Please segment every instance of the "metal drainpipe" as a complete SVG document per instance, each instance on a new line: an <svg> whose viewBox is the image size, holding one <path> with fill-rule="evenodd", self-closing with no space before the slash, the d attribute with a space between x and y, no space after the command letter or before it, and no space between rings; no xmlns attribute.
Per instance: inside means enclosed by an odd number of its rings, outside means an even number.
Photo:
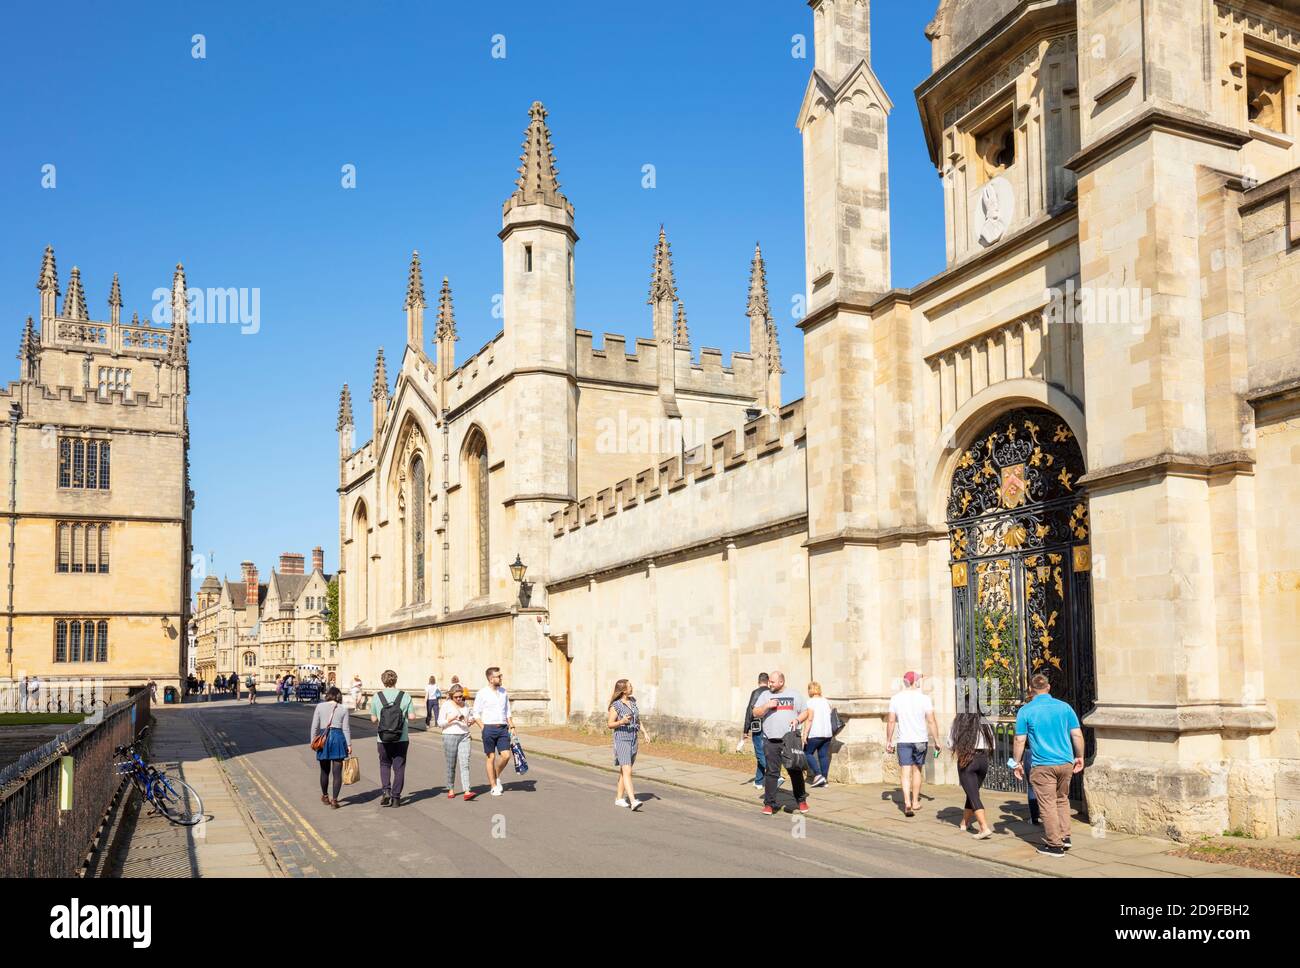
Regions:
<svg viewBox="0 0 1300 968"><path fill-rule="evenodd" d="M10 472L11 482L10 497L8 585L7 628L6 656L8 665L8 677L12 682L14 674L13 663L14 578L15 568L16 494L17 459L17 428L22 415L21 406L15 402L10 405L9 419L11 434L11 449Z"/></svg>
<svg viewBox="0 0 1300 968"><path fill-rule="evenodd" d="M441 493L443 530L442 609L443 614L449 614L449 566L450 562L448 488L449 484L449 433L448 412L445 408L442 412L443 459L443 469Z"/></svg>

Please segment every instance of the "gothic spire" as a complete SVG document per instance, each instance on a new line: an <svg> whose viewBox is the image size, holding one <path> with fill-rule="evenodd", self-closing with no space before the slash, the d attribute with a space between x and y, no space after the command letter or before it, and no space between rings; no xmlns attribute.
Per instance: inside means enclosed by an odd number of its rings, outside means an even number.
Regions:
<svg viewBox="0 0 1300 968"><path fill-rule="evenodd" d="M371 401L387 400L389 390L384 351L381 346L378 351L375 363Z"/></svg>
<svg viewBox="0 0 1300 968"><path fill-rule="evenodd" d="M352 403L349 386L346 382L343 386L340 398L336 430L341 433L346 428L354 425Z"/></svg>
<svg viewBox="0 0 1300 968"><path fill-rule="evenodd" d="M26 362L34 358L37 347L34 325L32 317L28 315L20 342L20 351L17 358Z"/></svg>
<svg viewBox="0 0 1300 968"><path fill-rule="evenodd" d="M58 283L56 262L53 247L47 244L44 252L40 274L36 288L42 292L51 292L56 296L60 294Z"/></svg>
<svg viewBox="0 0 1300 968"><path fill-rule="evenodd" d="M110 308L110 321L116 323L120 321L120 312L123 304L122 301L118 274L114 273L108 304Z"/></svg>
<svg viewBox="0 0 1300 968"><path fill-rule="evenodd" d="M782 363L777 327L774 320L769 316L767 322L768 346L768 361L769 371L773 373L785 373Z"/></svg>
<svg viewBox="0 0 1300 968"><path fill-rule="evenodd" d="M764 260L761 251L760 245L756 243L755 253L751 265L751 274L747 315L760 315L767 320L771 317Z"/></svg>
<svg viewBox="0 0 1300 968"><path fill-rule="evenodd" d="M71 319L88 320L88 313L84 293L81 282L79 268L74 266L71 271L69 286L64 299L63 316Z"/></svg>
<svg viewBox="0 0 1300 968"><path fill-rule="evenodd" d="M413 251L408 277L408 285L405 306L408 310L416 306L423 308L426 304L422 276L421 264L418 251Z"/></svg>
<svg viewBox="0 0 1300 968"><path fill-rule="evenodd" d="M662 224L656 246L648 304L652 305L661 300L676 301L677 297L672 261L670 244L667 240L664 228Z"/></svg>
<svg viewBox="0 0 1300 968"><path fill-rule="evenodd" d="M551 136L546 121L548 113L540 101L534 101L530 109L530 122L525 135L516 184L516 190L506 204L507 210L514 205L541 203L572 210L572 206L561 192Z"/></svg>
<svg viewBox="0 0 1300 968"><path fill-rule="evenodd" d="M679 302L677 306L677 312L675 324L675 336L674 341L675 345L689 347L690 343L687 322L687 318L684 303Z"/></svg>
<svg viewBox="0 0 1300 968"><path fill-rule="evenodd" d="M187 359L189 338L189 312L187 284L183 264L178 262L174 271L171 295L171 332L169 338L169 355L174 359Z"/></svg>
<svg viewBox="0 0 1300 968"><path fill-rule="evenodd" d="M456 333L453 300L448 278L444 277L439 297L438 316L435 338L439 340L450 339L454 341L459 339Z"/></svg>

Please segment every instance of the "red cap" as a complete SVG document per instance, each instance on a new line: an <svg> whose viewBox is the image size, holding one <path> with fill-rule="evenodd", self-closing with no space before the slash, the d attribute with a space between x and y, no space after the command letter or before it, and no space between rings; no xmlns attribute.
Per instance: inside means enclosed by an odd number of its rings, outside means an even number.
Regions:
<svg viewBox="0 0 1300 968"><path fill-rule="evenodd" d="M904 674L903 680L906 685L910 687L921 677L920 673L913 671L909 671Z"/></svg>

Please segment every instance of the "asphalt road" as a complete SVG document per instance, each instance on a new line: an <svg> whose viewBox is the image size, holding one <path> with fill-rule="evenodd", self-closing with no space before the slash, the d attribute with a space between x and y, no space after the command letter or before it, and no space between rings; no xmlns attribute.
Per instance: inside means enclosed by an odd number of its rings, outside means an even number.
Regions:
<svg viewBox="0 0 1300 968"><path fill-rule="evenodd" d="M256 705L191 706L222 754L243 800L279 855L292 860L291 872L344 877L425 876L843 876L1017 876L1014 870L851 830L791 814L763 816L757 796L753 807L645 780L636 787L645 804L637 813L614 806L613 774L533 755L527 775L508 774L503 797L488 797L482 753L476 735L470 780L481 794L475 801L447 800L441 736L413 723L403 807L380 808L375 731L368 721L352 718L353 747L361 762L361 782L343 788L342 808L334 811L320 802L319 769L307 743L312 706L261 701Z"/></svg>

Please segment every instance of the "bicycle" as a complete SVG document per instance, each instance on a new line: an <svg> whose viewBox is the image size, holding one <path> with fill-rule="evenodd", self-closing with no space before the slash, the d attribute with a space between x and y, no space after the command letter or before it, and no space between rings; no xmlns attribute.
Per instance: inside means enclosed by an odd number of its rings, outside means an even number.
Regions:
<svg viewBox="0 0 1300 968"><path fill-rule="evenodd" d="M204 819L201 797L194 788L178 778L169 777L166 773L148 764L137 748L151 727L145 726L133 743L115 748L115 756L126 756L130 758L115 764L117 774L130 777L133 785L148 802L171 823L182 826L194 826Z"/></svg>

